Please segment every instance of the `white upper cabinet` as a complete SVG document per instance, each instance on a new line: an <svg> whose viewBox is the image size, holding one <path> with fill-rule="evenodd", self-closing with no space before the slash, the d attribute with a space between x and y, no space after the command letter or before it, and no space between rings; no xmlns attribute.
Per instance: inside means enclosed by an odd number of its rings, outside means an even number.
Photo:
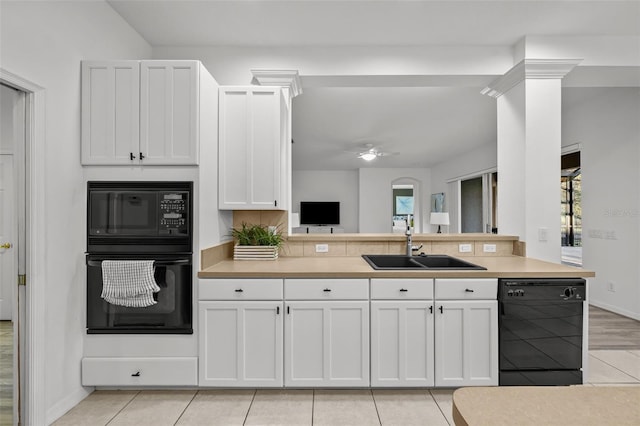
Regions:
<svg viewBox="0 0 640 426"><path fill-rule="evenodd" d="M143 164L164 164L193 165L198 164L198 116L199 98L198 61L141 61L140 68L140 153Z"/></svg>
<svg viewBox="0 0 640 426"><path fill-rule="evenodd" d="M131 156L134 152L137 160L139 148L139 110L140 68L139 61L83 61L82 66L82 164L90 165L113 164L132 164Z"/></svg>
<svg viewBox="0 0 640 426"><path fill-rule="evenodd" d="M202 93L201 78L213 79L198 61L82 61L82 165L198 165L200 126L200 116L207 113L200 105L203 97L217 97L216 89L207 88L208 93Z"/></svg>
<svg viewBox="0 0 640 426"><path fill-rule="evenodd" d="M286 193L286 146L288 119L288 109L281 87L242 86L220 87L219 107L219 208L230 210L272 209L283 210L287 208Z"/></svg>

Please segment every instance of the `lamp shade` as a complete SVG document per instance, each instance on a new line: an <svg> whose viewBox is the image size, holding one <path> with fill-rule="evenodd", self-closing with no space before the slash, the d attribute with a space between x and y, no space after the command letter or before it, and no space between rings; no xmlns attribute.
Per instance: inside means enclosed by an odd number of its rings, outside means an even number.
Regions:
<svg viewBox="0 0 640 426"><path fill-rule="evenodd" d="M291 228L295 228L300 227L300 220L299 213L291 213Z"/></svg>
<svg viewBox="0 0 640 426"><path fill-rule="evenodd" d="M448 225L450 224L448 212L432 212L430 215L430 223L433 225Z"/></svg>

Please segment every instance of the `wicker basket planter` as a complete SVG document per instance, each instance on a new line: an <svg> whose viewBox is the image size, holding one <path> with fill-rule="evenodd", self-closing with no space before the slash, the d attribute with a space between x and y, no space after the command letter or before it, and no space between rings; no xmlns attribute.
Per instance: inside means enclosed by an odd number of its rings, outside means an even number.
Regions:
<svg viewBox="0 0 640 426"><path fill-rule="evenodd" d="M234 260L274 260L278 258L278 246L258 246L238 245L234 245Z"/></svg>

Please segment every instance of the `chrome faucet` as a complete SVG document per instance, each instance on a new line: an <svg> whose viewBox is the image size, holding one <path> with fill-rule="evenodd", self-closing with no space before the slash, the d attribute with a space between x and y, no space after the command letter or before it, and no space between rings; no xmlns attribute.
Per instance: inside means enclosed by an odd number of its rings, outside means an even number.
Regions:
<svg viewBox="0 0 640 426"><path fill-rule="evenodd" d="M408 256L412 256L414 251L420 250L423 246L422 244L419 246L413 246L412 241L411 218L411 214L406 215L408 216L406 221L407 225L405 234L407 238L406 247L406 255Z"/></svg>

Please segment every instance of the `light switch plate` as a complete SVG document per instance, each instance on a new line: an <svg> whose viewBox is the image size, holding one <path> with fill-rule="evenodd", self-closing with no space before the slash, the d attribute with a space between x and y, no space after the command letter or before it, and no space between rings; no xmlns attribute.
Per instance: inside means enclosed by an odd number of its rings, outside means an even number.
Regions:
<svg viewBox="0 0 640 426"><path fill-rule="evenodd" d="M472 245L470 244L459 244L459 252L462 253L468 253L472 252Z"/></svg>
<svg viewBox="0 0 640 426"><path fill-rule="evenodd" d="M316 243L315 248L316 253L327 253L329 250L329 245L327 244L317 244Z"/></svg>
<svg viewBox="0 0 640 426"><path fill-rule="evenodd" d="M546 242L548 239L548 228L544 227L540 227L539 229L538 227L538 240L541 242Z"/></svg>
<svg viewBox="0 0 640 426"><path fill-rule="evenodd" d="M491 253L495 253L496 251L496 244L484 244L483 247L483 252Z"/></svg>

